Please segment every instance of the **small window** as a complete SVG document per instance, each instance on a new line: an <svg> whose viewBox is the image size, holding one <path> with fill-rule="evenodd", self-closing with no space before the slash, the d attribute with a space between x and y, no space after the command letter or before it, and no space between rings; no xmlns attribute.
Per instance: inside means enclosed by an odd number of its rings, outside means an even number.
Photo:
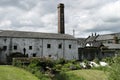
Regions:
<svg viewBox="0 0 120 80"><path fill-rule="evenodd" d="M3 46L3 50L7 50L7 46Z"/></svg>
<svg viewBox="0 0 120 80"><path fill-rule="evenodd" d="M14 46L14 50L17 50L17 46Z"/></svg>
<svg viewBox="0 0 120 80"><path fill-rule="evenodd" d="M33 57L36 57L36 53L35 54L34 52Z"/></svg>
<svg viewBox="0 0 120 80"><path fill-rule="evenodd" d="M69 45L69 49L71 49L71 45Z"/></svg>
<svg viewBox="0 0 120 80"><path fill-rule="evenodd" d="M62 48L62 44L59 44L58 47L60 50Z"/></svg>
<svg viewBox="0 0 120 80"><path fill-rule="evenodd" d="M104 53L101 54L104 56Z"/></svg>
<svg viewBox="0 0 120 80"><path fill-rule="evenodd" d="M32 50L32 46L29 46L29 50Z"/></svg>
<svg viewBox="0 0 120 80"><path fill-rule="evenodd" d="M47 48L51 48L51 44L47 44Z"/></svg>

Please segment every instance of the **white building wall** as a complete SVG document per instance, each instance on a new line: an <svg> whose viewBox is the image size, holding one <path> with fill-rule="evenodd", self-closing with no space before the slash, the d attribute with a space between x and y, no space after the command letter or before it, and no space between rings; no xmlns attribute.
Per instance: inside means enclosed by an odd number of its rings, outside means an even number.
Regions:
<svg viewBox="0 0 120 80"><path fill-rule="evenodd" d="M6 55L10 54L9 53L9 50L10 38L1 38L0 41L0 61L2 62L6 62ZM3 46L8 46L6 50L2 50L3 48Z"/></svg>
<svg viewBox="0 0 120 80"><path fill-rule="evenodd" d="M71 60L72 59L78 59L78 52L77 41L75 40L65 40L65 51L64 49L65 53L64 51L65 55L65 59ZM71 47L72 48L69 47L70 45Z"/></svg>
<svg viewBox="0 0 120 80"><path fill-rule="evenodd" d="M59 58L63 58L63 44L64 46L63 41L64 40L59 40L47 39L43 39L43 56L47 56L51 55L53 57ZM60 48L59 50L58 46L60 43L62 46L61 50ZM47 48L48 43L49 44L52 46L49 48Z"/></svg>
<svg viewBox="0 0 120 80"><path fill-rule="evenodd" d="M42 39L31 39L27 38L29 39L21 38L13 38L12 41L12 52L19 52L24 53L24 49L23 51L24 47L26 50L25 54L28 54L29 57L32 57L34 53L35 54L36 54L37 57L41 57L42 51ZM14 49L14 46L17 46L17 50ZM32 46L32 49L29 49L30 46Z"/></svg>
<svg viewBox="0 0 120 80"><path fill-rule="evenodd" d="M29 57L33 57L33 54L36 54L36 57L45 57L51 55L51 57L58 58L56 59L62 58L69 59L67 60L74 59L78 59L78 52L77 45L77 41L73 40L65 40L49 39L39 39L23 38L0 38L0 48L4 47L2 46L7 46L7 50L5 51L1 51L0 54L0 60L3 62L7 61L6 60L6 55L9 55L10 51L11 53L18 52L24 53L24 49L23 51L24 47L26 50L25 54L28 54ZM49 44L52 46L49 48L47 48L47 44ZM15 51L14 46L17 46L17 48ZM32 46L32 48L30 51L29 46ZM61 48L57 47L60 45L58 44L61 44ZM71 49L70 50L69 45L71 45Z"/></svg>

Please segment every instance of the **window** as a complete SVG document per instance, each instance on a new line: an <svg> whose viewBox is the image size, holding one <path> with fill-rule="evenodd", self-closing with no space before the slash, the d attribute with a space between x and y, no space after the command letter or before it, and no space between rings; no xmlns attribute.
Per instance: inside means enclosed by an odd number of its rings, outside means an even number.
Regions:
<svg viewBox="0 0 120 80"><path fill-rule="evenodd" d="M29 46L29 50L32 50L32 46Z"/></svg>
<svg viewBox="0 0 120 80"><path fill-rule="evenodd" d="M69 45L69 49L71 49L71 45Z"/></svg>
<svg viewBox="0 0 120 80"><path fill-rule="evenodd" d="M62 48L62 44L59 44L58 47L60 50Z"/></svg>
<svg viewBox="0 0 120 80"><path fill-rule="evenodd" d="M33 57L36 57L36 53L33 53Z"/></svg>
<svg viewBox="0 0 120 80"><path fill-rule="evenodd" d="M7 50L7 46L3 46L3 50Z"/></svg>
<svg viewBox="0 0 120 80"><path fill-rule="evenodd" d="M51 44L47 44L47 48L51 48Z"/></svg>
<svg viewBox="0 0 120 80"><path fill-rule="evenodd" d="M14 46L14 50L17 50L17 46Z"/></svg>

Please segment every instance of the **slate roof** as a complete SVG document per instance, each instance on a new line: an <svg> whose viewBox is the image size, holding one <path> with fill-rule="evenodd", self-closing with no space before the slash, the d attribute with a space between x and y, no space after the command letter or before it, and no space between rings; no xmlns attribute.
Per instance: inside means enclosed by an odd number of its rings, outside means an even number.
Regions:
<svg viewBox="0 0 120 80"><path fill-rule="evenodd" d="M102 44L105 46L109 48L110 49L120 49L120 44Z"/></svg>
<svg viewBox="0 0 120 80"><path fill-rule="evenodd" d="M86 42L90 42L95 41L98 36L89 36L86 40Z"/></svg>
<svg viewBox="0 0 120 80"><path fill-rule="evenodd" d="M77 38L79 44L80 43L84 43L86 38Z"/></svg>
<svg viewBox="0 0 120 80"><path fill-rule="evenodd" d="M63 34L51 33L46 33L34 32L30 32L20 31L16 31L4 30L0 30L0 37L7 37L20 38L37 38L50 39L76 39L72 36L67 34Z"/></svg>
<svg viewBox="0 0 120 80"><path fill-rule="evenodd" d="M99 40L109 40L114 39L114 35L107 34L105 35L100 35L96 38L97 42Z"/></svg>

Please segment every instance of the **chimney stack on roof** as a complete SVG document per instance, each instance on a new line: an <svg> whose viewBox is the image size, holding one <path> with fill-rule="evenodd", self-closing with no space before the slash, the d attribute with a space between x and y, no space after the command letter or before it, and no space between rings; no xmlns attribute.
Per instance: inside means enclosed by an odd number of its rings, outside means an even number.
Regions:
<svg viewBox="0 0 120 80"><path fill-rule="evenodd" d="M65 34L64 25L64 5L65 4L62 3L58 4L58 8L57 6L58 10L58 33L63 34Z"/></svg>

